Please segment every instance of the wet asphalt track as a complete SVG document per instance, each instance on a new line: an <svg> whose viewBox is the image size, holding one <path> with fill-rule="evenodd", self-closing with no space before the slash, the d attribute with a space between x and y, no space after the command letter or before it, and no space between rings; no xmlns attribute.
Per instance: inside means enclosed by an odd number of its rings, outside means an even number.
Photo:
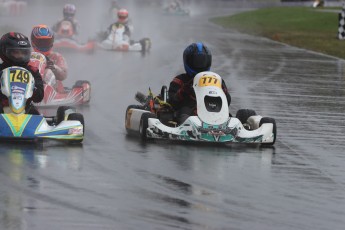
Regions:
<svg viewBox="0 0 345 230"><path fill-rule="evenodd" d="M8 230L103 229L232 229L280 230L343 229L345 210L344 103L345 95L344 86L345 62L341 60L276 43L266 39L239 34L233 31L226 31L207 22L206 18L212 11L200 3L191 18L169 17L154 18L152 9L138 9L133 5L127 6L134 12L135 38L150 37L153 43L152 52L143 58L139 53L117 53L98 51L93 55L65 54L71 70L66 85L72 85L76 80L83 79L90 80L92 84L92 103L80 110L84 114L86 123L86 134L83 146L72 147L49 142L41 146L0 144L0 229ZM213 70L224 78L232 95L231 113L235 113L239 108L252 108L259 114L275 118L278 126L278 138L274 148L263 148L241 145L233 145L226 148L213 146L179 145L166 142L142 144L135 138L127 137L124 128L124 113L128 104L135 104L134 95L137 91L146 92L149 86L158 93L162 84L168 84L174 75L182 70L182 51L192 41L204 41L213 53ZM218 7L213 8L221 13L231 13L239 10L232 6ZM86 17L81 12L78 17ZM97 26L96 22L89 26Z"/></svg>

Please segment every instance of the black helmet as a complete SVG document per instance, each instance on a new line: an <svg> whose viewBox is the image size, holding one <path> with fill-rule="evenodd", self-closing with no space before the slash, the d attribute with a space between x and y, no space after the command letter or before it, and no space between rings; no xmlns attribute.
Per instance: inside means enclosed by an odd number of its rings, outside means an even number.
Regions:
<svg viewBox="0 0 345 230"><path fill-rule="evenodd" d="M210 69L212 62L212 57L211 53L207 47L202 43L198 42L199 43L193 43L187 47L184 51L183 56L184 67L187 74L194 77L197 73L210 70Z"/></svg>
<svg viewBox="0 0 345 230"><path fill-rule="evenodd" d="M6 65L11 65L24 67L29 63L30 59L31 51L31 46L28 37L20 33L14 32L10 32L3 35L0 40L0 57Z"/></svg>

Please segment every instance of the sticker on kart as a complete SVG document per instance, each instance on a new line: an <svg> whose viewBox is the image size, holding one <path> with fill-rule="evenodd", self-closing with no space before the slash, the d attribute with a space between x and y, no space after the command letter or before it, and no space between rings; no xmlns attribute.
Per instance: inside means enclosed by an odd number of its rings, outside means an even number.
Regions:
<svg viewBox="0 0 345 230"><path fill-rule="evenodd" d="M220 88L221 88L221 81L217 78L214 76L206 75L204 76L199 79L198 86L201 87L214 86Z"/></svg>

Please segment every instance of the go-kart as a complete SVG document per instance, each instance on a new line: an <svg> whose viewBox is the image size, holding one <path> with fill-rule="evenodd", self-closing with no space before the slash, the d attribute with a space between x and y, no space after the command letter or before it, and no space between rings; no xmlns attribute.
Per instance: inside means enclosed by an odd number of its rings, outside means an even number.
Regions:
<svg viewBox="0 0 345 230"><path fill-rule="evenodd" d="M163 9L163 14L167 15L180 16L188 16L190 15L190 11L191 10L180 7L168 6L164 8Z"/></svg>
<svg viewBox="0 0 345 230"><path fill-rule="evenodd" d="M79 143L83 141L84 133L84 119L82 114L76 112L76 110L71 107L58 107L57 116L47 118L41 115L26 114L26 102L32 96L35 83L32 74L27 70L21 67L13 66L3 70L1 77L1 93L8 98L8 106L0 108L0 139L23 140L52 139Z"/></svg>
<svg viewBox="0 0 345 230"><path fill-rule="evenodd" d="M273 118L265 117L256 114L255 110L245 109L241 109L237 112L236 117L230 117L227 99L221 87L222 78L214 72L201 72L194 77L193 86L197 102L197 116L190 116L181 124L177 123L175 112L167 102L167 89L164 85L159 96L154 96L150 90L147 96L139 92L136 95L136 99L141 105L128 105L125 118L125 127L128 134L132 134L139 135L143 141L150 139L161 139L198 142L231 143L258 143L262 145L272 145L275 143L277 131L275 120Z"/></svg>
<svg viewBox="0 0 345 230"><path fill-rule="evenodd" d="M119 51L125 52L130 51L138 51L144 53L148 52L150 50L151 46L151 40L148 38L144 38L138 41L134 41L129 39L129 38L125 33L125 27L122 23L118 23L113 25L112 30L110 34L107 34L102 32L98 34L98 40L101 40L98 44L99 47L106 50Z"/></svg>
<svg viewBox="0 0 345 230"><path fill-rule="evenodd" d="M89 53L93 53L96 47L96 42L92 40L87 41L89 42L84 43L80 43L76 38L74 31L73 26L71 22L66 20L61 22L60 26L57 31L54 43L54 49L58 50L59 51L77 51Z"/></svg>
<svg viewBox="0 0 345 230"><path fill-rule="evenodd" d="M91 83L85 80L80 80L76 81L72 88L68 88L63 86L62 82L56 79L54 74L51 69L46 68L47 62L47 58L43 54L36 52L31 52L30 65L36 67L40 72L44 82L44 99L39 103L35 103L35 106L40 107L55 107L63 105L80 105L89 103L91 99Z"/></svg>

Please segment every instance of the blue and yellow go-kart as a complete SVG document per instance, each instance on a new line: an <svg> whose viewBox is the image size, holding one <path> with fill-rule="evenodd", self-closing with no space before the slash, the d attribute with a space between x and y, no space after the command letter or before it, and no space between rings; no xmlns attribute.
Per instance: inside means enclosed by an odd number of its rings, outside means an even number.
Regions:
<svg viewBox="0 0 345 230"><path fill-rule="evenodd" d="M39 115L27 114L25 110L27 100L32 96L35 83L32 74L27 70L21 67L14 66L5 69L2 71L1 80L1 91L8 99L9 107L1 108L0 119L0 139L23 140L52 139L79 143L83 141L84 135L84 119L82 114L76 112L76 111L73 107L63 106L59 107L57 111L57 116L51 117L46 117Z"/></svg>

